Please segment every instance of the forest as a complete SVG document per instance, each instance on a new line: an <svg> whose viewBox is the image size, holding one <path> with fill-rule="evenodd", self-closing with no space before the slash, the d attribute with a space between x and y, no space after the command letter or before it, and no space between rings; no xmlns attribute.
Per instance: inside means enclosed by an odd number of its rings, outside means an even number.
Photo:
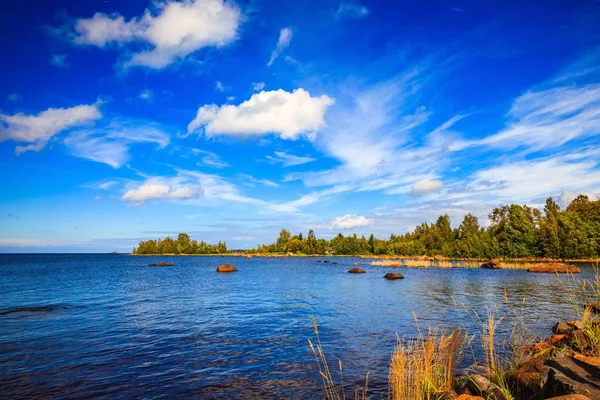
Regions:
<svg viewBox="0 0 600 400"><path fill-rule="evenodd" d="M282 229L276 241L271 244L259 246L245 252L256 254L334 254L343 255L442 256L454 258L544 258L587 259L600 257L600 200L592 201L585 195L579 195L563 211L552 198L547 198L543 210L525 205L503 205L493 209L489 216L489 224L487 228L481 226L477 217L467 213L458 227L453 229L448 215L442 215L433 223L423 222L412 231L401 235L391 234L388 239L375 238L372 233L369 237L353 235L345 236L341 233L330 240L317 237L312 229L305 236L301 233L294 235L287 229ZM224 241L215 245L190 240L189 234L181 233L176 240L170 238L143 241L133 250L134 254L223 254L228 252Z"/></svg>

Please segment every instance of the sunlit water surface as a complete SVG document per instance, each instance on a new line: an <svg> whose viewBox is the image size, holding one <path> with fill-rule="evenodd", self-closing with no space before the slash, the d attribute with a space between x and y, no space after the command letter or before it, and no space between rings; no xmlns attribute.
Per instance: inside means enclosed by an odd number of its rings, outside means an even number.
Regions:
<svg viewBox="0 0 600 400"><path fill-rule="evenodd" d="M415 315L422 330L431 325L460 326L474 334L475 327L464 307L455 307L453 300L484 317L488 311L505 312L505 291L534 334L548 336L553 322L572 316L572 307L555 275L531 274L521 270L402 268L403 281L386 281L382 275L398 269L370 266L364 259L336 258L337 265L317 263L315 258L145 257L110 255L0 255L0 397L109 398L322 398L321 382L307 340L315 338L310 317L316 316L323 346L332 363L341 358L344 366L344 380L349 389L362 384L368 371L373 398L385 397L388 362L398 335L405 338L416 336ZM219 263L234 263L240 272L220 275L214 271ZM356 260L368 273L358 275L346 274ZM155 261L172 261L176 267L148 267ZM24 307L47 307L43 310L12 312ZM590 277L594 270L585 267L580 278ZM507 333L509 323L501 323L501 334Z"/></svg>

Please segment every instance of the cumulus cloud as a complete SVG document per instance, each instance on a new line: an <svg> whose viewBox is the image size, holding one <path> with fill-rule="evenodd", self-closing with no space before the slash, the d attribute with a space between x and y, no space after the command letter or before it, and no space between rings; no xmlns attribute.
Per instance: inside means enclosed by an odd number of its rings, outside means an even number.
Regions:
<svg viewBox="0 0 600 400"><path fill-rule="evenodd" d="M265 85L265 83L263 82L253 82L252 85L253 90L256 91L260 91L264 89Z"/></svg>
<svg viewBox="0 0 600 400"><path fill-rule="evenodd" d="M97 13L91 18L81 18L76 21L72 40L77 45L89 45L105 48L112 45L125 49L126 60L122 67L140 66L155 69L162 69L202 48L209 47L221 47L230 43L236 38L239 25L242 19L242 15L238 7L231 2L220 0L189 0L181 2L167 1L158 1L154 4L155 12L148 10L141 16L126 21L124 17L118 14Z"/></svg>
<svg viewBox="0 0 600 400"><path fill-rule="evenodd" d="M136 143L153 143L157 145L157 149L161 149L167 146L170 142L170 135L160 127L151 123L116 121L102 128L75 131L65 138L64 143L69 149L73 156L79 157L106 164L116 169L124 165L130 158L129 150L132 145Z"/></svg>
<svg viewBox="0 0 600 400"><path fill-rule="evenodd" d="M66 61L68 54L52 54L50 61L50 64L58 68L68 68L69 66Z"/></svg>
<svg viewBox="0 0 600 400"><path fill-rule="evenodd" d="M345 214L344 216L340 216L333 219L331 223L332 228L341 229L350 229L359 227L363 227L368 225L372 222L370 220L363 216L354 215L350 214Z"/></svg>
<svg viewBox="0 0 600 400"><path fill-rule="evenodd" d="M342 2L339 7L335 15L336 19L360 19L367 16L369 14L369 10L365 7L358 4L352 3Z"/></svg>
<svg viewBox="0 0 600 400"><path fill-rule="evenodd" d="M218 106L214 104L200 107L195 118L188 126L188 134L204 132L207 136L224 135L263 135L271 133L280 135L282 139L296 139L303 134L310 137L325 126L325 114L329 106L333 105L335 100L328 96L312 97L308 91L300 88L290 93L281 89L274 91L264 91L252 95L250 99L238 105L226 105Z"/></svg>
<svg viewBox="0 0 600 400"><path fill-rule="evenodd" d="M428 193L436 192L440 191L443 187L443 183L441 181L428 179L426 178L414 184L411 189L411 192L418 195Z"/></svg>
<svg viewBox="0 0 600 400"><path fill-rule="evenodd" d="M281 29L277 44L271 55L270 59L267 65L270 67L284 49L288 47L291 41L293 34L292 29L288 28Z"/></svg>
<svg viewBox="0 0 600 400"><path fill-rule="evenodd" d="M185 187L173 188L167 185L151 184L145 184L133 189L127 191L122 197L123 200L130 201L137 203L142 203L149 200L164 199L174 199L181 200L197 198L200 194L197 188Z"/></svg>
<svg viewBox="0 0 600 400"><path fill-rule="evenodd" d="M298 156L279 151L275 151L275 157L271 156L266 157L270 162L275 163L281 163L283 167L287 167L305 164L311 162L316 161L316 159L311 157L303 156Z"/></svg>
<svg viewBox="0 0 600 400"><path fill-rule="evenodd" d="M29 115L21 113L10 115L0 113L0 142L8 140L29 144L24 146L18 145L15 150L17 155L21 154L27 151L39 151L45 147L49 140L59 133L78 127L92 124L102 117L99 107L99 103L89 105L81 105L69 108L51 108L36 115Z"/></svg>

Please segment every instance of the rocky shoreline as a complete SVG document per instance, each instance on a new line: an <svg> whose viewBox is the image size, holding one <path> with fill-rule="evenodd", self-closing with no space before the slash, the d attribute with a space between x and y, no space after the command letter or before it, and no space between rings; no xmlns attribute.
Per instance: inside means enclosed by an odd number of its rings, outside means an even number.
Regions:
<svg viewBox="0 0 600 400"><path fill-rule="evenodd" d="M565 400L591 400L600 399L600 357L597 353L598 348L597 337L600 326L600 317L596 316L586 321L557 322L553 328L554 335L534 345L529 349L530 355L519 367L503 377L515 399L530 400L558 399ZM466 400L488 399L493 400L509 400L511 399L486 373L465 375L456 392L448 393L445 399ZM586 305L586 314L597 314L600 310L600 303L591 303ZM596 330L594 334L590 333L589 327Z"/></svg>

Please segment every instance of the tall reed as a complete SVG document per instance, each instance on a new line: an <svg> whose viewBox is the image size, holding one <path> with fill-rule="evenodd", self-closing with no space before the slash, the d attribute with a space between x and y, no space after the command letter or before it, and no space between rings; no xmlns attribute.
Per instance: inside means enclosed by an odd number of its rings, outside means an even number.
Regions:
<svg viewBox="0 0 600 400"><path fill-rule="evenodd" d="M399 338L392 355L389 373L389 387L388 398L393 400L438 399L451 390L460 356L465 342L465 333L461 330L455 329L448 333L443 332L436 328L429 329L426 335L419 334L417 338L405 341Z"/></svg>

